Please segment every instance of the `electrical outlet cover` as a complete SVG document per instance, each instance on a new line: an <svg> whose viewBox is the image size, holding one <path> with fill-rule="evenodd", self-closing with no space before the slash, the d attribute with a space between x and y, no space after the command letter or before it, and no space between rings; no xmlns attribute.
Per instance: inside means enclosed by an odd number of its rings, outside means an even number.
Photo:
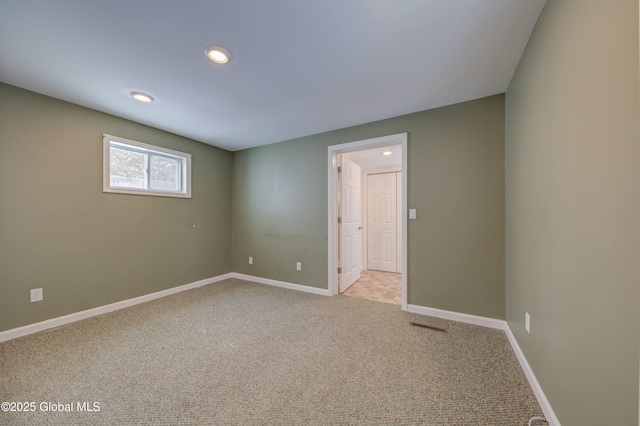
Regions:
<svg viewBox="0 0 640 426"><path fill-rule="evenodd" d="M31 289L30 292L30 300L33 304L33 302L42 301L43 299L43 291L42 287L37 289Z"/></svg>

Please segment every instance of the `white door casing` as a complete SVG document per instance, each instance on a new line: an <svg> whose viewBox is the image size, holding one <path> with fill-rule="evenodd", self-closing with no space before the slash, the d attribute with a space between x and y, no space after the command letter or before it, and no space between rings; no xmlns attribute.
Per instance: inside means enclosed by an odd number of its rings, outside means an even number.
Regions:
<svg viewBox="0 0 640 426"><path fill-rule="evenodd" d="M397 190L396 173L385 173L368 175L367 191L368 195L367 222L368 258L367 269L390 272L397 272L399 268L397 264Z"/></svg>
<svg viewBox="0 0 640 426"><path fill-rule="evenodd" d="M402 151L401 169L402 173L402 178L401 216L405 218L408 216L407 196L408 148L408 133L400 133L375 138L331 145L327 149L328 158L327 167L327 187L328 193L327 216L328 238L327 244L328 258L327 266L328 270L328 288L330 297L339 294L338 276L338 255L340 242L337 219L339 215L338 204L338 194L339 189L337 168L340 154L374 148L394 146L400 147ZM403 311L408 311L408 294L407 283L409 278L407 252L407 220L402 220L401 226L402 232L402 264L401 268L402 276L402 302L401 307Z"/></svg>
<svg viewBox="0 0 640 426"><path fill-rule="evenodd" d="M341 262L342 274L340 278L340 293L344 292L350 286L359 279L362 268L361 241L361 204L362 200L361 193L361 168L354 162L346 158L342 158L342 166L340 195L341 225Z"/></svg>
<svg viewBox="0 0 640 426"><path fill-rule="evenodd" d="M402 172L397 172L396 175L397 190L396 195L396 203L397 241L396 248L397 246L397 259L396 272L401 274L402 270L402 259L403 253L402 249L403 245L402 236L403 236L402 227L402 222L405 220L402 215L402 183L403 179L402 176Z"/></svg>

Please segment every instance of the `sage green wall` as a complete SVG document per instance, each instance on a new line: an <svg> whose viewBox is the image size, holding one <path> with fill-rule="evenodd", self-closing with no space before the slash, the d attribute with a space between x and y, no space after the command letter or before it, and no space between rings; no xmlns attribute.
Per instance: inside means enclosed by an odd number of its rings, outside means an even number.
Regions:
<svg viewBox="0 0 640 426"><path fill-rule="evenodd" d="M246 150L234 152L233 189L233 268L235 272L327 289L327 146L404 132L408 132L408 205L417 209L418 220L408 220L408 301L413 304L502 319L504 313L504 95L492 97ZM302 271L295 271L296 260L303 263ZM248 256L254 256L254 265L248 265Z"/></svg>
<svg viewBox="0 0 640 426"><path fill-rule="evenodd" d="M638 0L548 0L506 95L506 302L508 322L562 425L638 425L638 417L640 258L640 146L638 89L639 85ZM531 335L524 330L525 311L531 315Z"/></svg>
<svg viewBox="0 0 640 426"><path fill-rule="evenodd" d="M6 85L0 83L0 331L127 299L230 272L231 268L231 178L232 156L229 152L92 110ZM102 193L102 133L114 135L193 154L193 199L188 199ZM29 303L29 289L44 288L44 301Z"/></svg>

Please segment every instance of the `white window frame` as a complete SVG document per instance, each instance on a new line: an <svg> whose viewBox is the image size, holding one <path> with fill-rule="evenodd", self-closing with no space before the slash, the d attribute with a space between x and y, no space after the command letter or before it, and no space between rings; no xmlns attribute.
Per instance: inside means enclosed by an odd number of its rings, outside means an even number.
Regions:
<svg viewBox="0 0 640 426"><path fill-rule="evenodd" d="M108 193L115 193L135 195L187 198L192 198L191 193L191 162L192 156L189 154L135 141L106 134L103 134L103 192ZM182 162L181 191L165 191L154 189L135 189L111 186L110 171L110 152L111 142L118 144L124 144L141 150L147 152L175 158Z"/></svg>

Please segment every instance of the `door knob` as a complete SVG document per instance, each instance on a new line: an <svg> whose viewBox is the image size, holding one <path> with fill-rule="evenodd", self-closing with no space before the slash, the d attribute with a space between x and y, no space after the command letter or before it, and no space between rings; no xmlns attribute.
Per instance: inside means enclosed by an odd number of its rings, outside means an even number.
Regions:
<svg viewBox="0 0 640 426"><path fill-rule="evenodd" d="M364 228L360 226L359 225L358 229L361 230Z"/></svg>

